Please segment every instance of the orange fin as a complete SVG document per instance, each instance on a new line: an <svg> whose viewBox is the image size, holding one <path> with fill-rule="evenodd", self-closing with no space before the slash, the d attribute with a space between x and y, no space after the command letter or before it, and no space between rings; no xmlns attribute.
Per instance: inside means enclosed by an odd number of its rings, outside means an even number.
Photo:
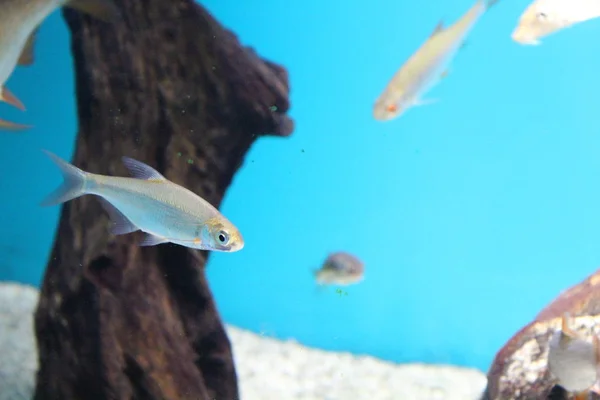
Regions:
<svg viewBox="0 0 600 400"><path fill-rule="evenodd" d="M19 124L4 120L0 119L0 128L2 128L12 130L23 130L32 128L32 126L31 125L27 125Z"/></svg>
<svg viewBox="0 0 600 400"><path fill-rule="evenodd" d="M600 367L600 338L596 335L594 333L592 340L594 350L596 359L597 367Z"/></svg>
<svg viewBox="0 0 600 400"><path fill-rule="evenodd" d="M23 111L25 111L25 107L21 101L11 92L5 87L0 88L2 91L0 95L0 100L5 102Z"/></svg>
<svg viewBox="0 0 600 400"><path fill-rule="evenodd" d="M566 335L572 337L576 337L580 335L572 329L571 326L572 319L569 313L564 313L562 317L561 328L562 332Z"/></svg>

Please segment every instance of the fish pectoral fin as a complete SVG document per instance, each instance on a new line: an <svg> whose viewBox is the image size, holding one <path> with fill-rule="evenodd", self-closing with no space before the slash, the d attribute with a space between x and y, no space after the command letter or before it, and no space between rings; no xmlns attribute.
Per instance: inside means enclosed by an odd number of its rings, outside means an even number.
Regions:
<svg viewBox="0 0 600 400"><path fill-rule="evenodd" d="M85 13L105 22L113 22L121 18L120 10L112 0L69 0L65 6Z"/></svg>
<svg viewBox="0 0 600 400"><path fill-rule="evenodd" d="M422 106L431 104L435 103L439 101L439 99L419 99L421 100L417 100L412 104L415 106Z"/></svg>
<svg viewBox="0 0 600 400"><path fill-rule="evenodd" d="M25 111L25 107L21 101L8 89L6 87L2 87L1 90L0 96L0 100L5 102L23 111Z"/></svg>
<svg viewBox="0 0 600 400"><path fill-rule="evenodd" d="M32 128L32 126L31 125L27 125L19 124L4 120L0 119L0 128L2 128L10 130L17 130L19 131Z"/></svg>
<svg viewBox="0 0 600 400"><path fill-rule="evenodd" d="M127 157L121 157L124 164L129 171L132 177L139 179L148 180L163 181L167 179L161 174L153 168L141 162L131 158Z"/></svg>
<svg viewBox="0 0 600 400"><path fill-rule="evenodd" d="M100 196L100 201L103 207L108 214L112 225L110 231L113 235L121 235L131 233L140 229L134 224L122 213L108 201Z"/></svg>
<svg viewBox="0 0 600 400"><path fill-rule="evenodd" d="M23 66L28 66L34 63L34 47L36 38L39 28L36 28L30 35L24 47L18 60L18 65Z"/></svg>
<svg viewBox="0 0 600 400"><path fill-rule="evenodd" d="M146 232L144 238L140 241L139 246L153 246L169 242L166 238L160 237Z"/></svg>

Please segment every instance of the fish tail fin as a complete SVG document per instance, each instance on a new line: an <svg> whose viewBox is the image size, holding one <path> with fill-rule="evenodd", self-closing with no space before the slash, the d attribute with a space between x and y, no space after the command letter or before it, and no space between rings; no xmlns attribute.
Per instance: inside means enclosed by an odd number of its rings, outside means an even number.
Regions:
<svg viewBox="0 0 600 400"><path fill-rule="evenodd" d="M113 0L68 0L64 6L74 9L92 16L102 21L110 23L115 21L121 18L121 14L119 9Z"/></svg>
<svg viewBox="0 0 600 400"><path fill-rule="evenodd" d="M59 168L63 176L64 182L41 202L41 206L48 206L63 203L86 194L86 185L87 173L69 163L47 150L42 150Z"/></svg>

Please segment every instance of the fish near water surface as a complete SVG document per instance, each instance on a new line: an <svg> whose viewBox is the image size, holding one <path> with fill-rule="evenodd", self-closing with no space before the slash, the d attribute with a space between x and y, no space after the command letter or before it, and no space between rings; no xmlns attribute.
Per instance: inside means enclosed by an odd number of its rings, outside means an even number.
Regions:
<svg viewBox="0 0 600 400"><path fill-rule="evenodd" d="M244 241L238 229L208 202L189 190L170 181L151 167L143 163L127 157L121 158L133 177L113 177L86 172L72 165L49 151L43 150L60 169L64 179L63 184L46 198L40 205L45 206L59 204L89 194L99 196L105 209L109 215L112 223L111 233L118 235L131 233L140 230L146 234L140 246L152 246L169 242L194 249L227 252L240 251L244 246Z"/></svg>
<svg viewBox="0 0 600 400"><path fill-rule="evenodd" d="M364 263L356 257L348 253L342 252L336 252L329 255L324 262L321 268L314 272L316 280L318 284L327 284L348 285L360 282L364 277Z"/></svg>
<svg viewBox="0 0 600 400"><path fill-rule="evenodd" d="M465 39L479 19L498 0L478 0L454 25L444 28L442 21L438 24L433 32L425 42L402 66L396 73L375 103L373 111L374 120L385 121L390 120L398 117L411 107L430 103L435 100L426 100L422 97L447 75L449 65L459 50L463 46Z"/></svg>
<svg viewBox="0 0 600 400"><path fill-rule="evenodd" d="M526 8L519 18L517 25L511 36L514 41L523 45L539 45L542 38L579 23L600 17L600 1L596 0L535 0Z"/></svg>
<svg viewBox="0 0 600 400"><path fill-rule="evenodd" d="M37 32L41 23L53 12L58 8L64 6L79 10L107 22L111 22L120 17L120 12L111 0L0 0L0 100L20 109L25 110L23 103L4 86L18 65L31 65L34 59L33 49ZM0 128L15 130L30 128L31 126L18 124L0 119Z"/></svg>
<svg viewBox="0 0 600 400"><path fill-rule="evenodd" d="M590 392L600 393L600 387L598 383L598 367L600 363L600 340L594 335L592 342L588 340L580 334L572 330L570 326L570 317L568 313L562 316L561 329L555 331L549 341L548 360L548 368L552 375L557 379L557 383L566 390L574 395L577 400L587 399Z"/></svg>

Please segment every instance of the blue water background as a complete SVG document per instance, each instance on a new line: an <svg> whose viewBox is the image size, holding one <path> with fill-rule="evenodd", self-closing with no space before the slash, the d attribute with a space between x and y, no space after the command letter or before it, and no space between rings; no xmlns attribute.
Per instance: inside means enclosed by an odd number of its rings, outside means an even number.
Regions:
<svg viewBox="0 0 600 400"><path fill-rule="evenodd" d="M384 124L372 119L372 103L404 60L422 43L442 17L451 24L473 4L471 0L424 2L385 0L362 2L308 0L285 2L272 0L237 2L209 0L203 3L223 23L237 33L244 44L255 47L261 55L286 66L290 74L292 110L297 127L291 138L261 138L253 147L222 204L222 211L241 229L247 244L241 253L211 255L207 275L225 322L281 338L293 337L305 345L372 355L396 362L444 362L487 369L498 348L562 290L582 280L600 265L600 130L599 125L600 53L594 51L600 32L600 20L586 23L544 40L542 47L523 47L511 41L510 34L529 0L502 1L482 18L452 66L449 76L426 97L441 101L413 109L399 119ZM2 118L36 125L34 129L21 134L0 134L1 201L0 278L40 285L55 233L59 207L41 208L37 203L61 181L60 174L38 149L47 148L68 159L73 153L76 124L73 72L68 31L58 11L43 24L37 41L35 66L16 69L7 86L28 106L26 114L0 104ZM364 283L344 289L348 295L315 288L311 273L331 250L351 251L367 263Z"/></svg>

